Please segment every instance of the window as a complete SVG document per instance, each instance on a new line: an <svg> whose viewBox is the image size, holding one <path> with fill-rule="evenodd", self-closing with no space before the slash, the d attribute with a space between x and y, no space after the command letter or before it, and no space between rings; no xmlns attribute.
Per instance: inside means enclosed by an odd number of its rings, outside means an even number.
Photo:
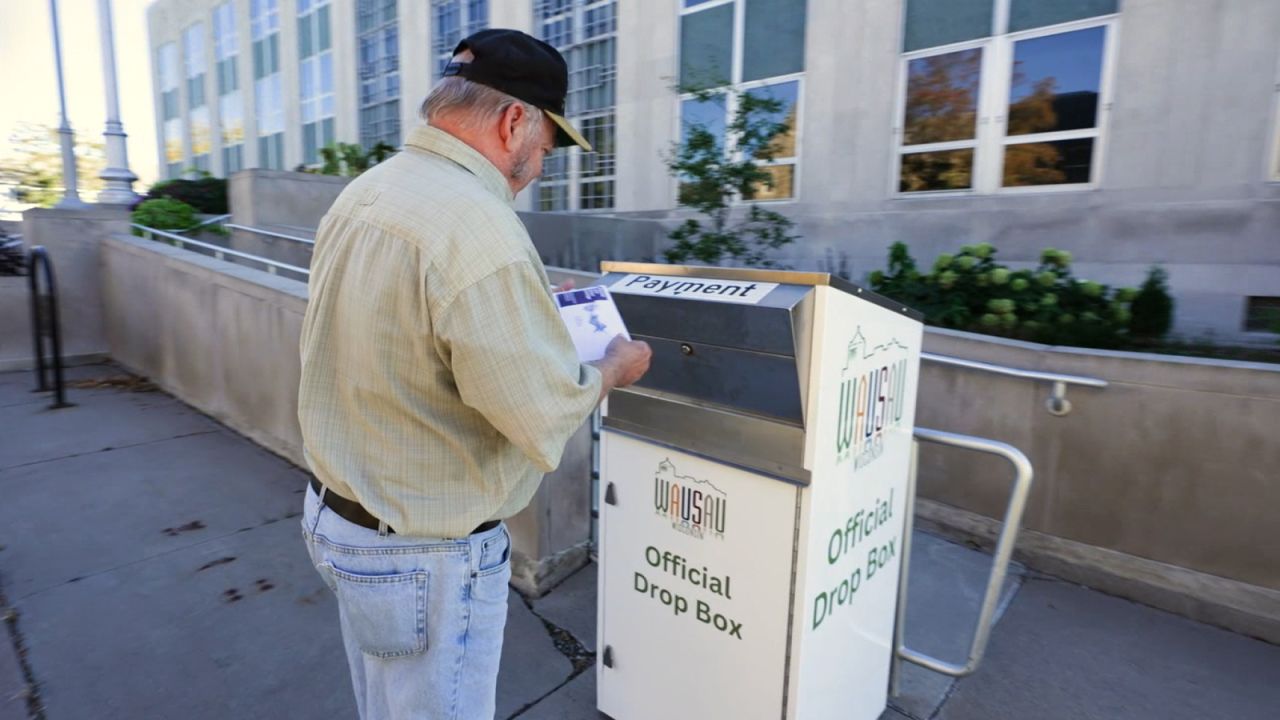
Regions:
<svg viewBox="0 0 1280 720"><path fill-rule="evenodd" d="M255 113L257 122L258 146L258 166L271 169L283 169L284 115L279 48L279 23L278 0L250 0L253 47Z"/></svg>
<svg viewBox="0 0 1280 720"><path fill-rule="evenodd" d="M357 0L358 57L360 92L360 142L367 150L381 142L396 148L400 145L400 100L399 45L397 14L397 0Z"/></svg>
<svg viewBox="0 0 1280 720"><path fill-rule="evenodd" d="M244 129L242 96L236 91L219 97L219 112L222 146L223 172L227 176L244 168L243 155Z"/></svg>
<svg viewBox="0 0 1280 720"><path fill-rule="evenodd" d="M616 203L616 133L615 124L616 82L617 0L534 0L535 34L558 49L565 56L569 73L569 86L565 114L594 148L590 153L577 148L560 148L547 156L537 191L537 208L544 211L605 210L614 208Z"/></svg>
<svg viewBox="0 0 1280 720"><path fill-rule="evenodd" d="M489 15L487 0L433 0L433 53L436 63L431 76L440 78L444 68L450 61L457 45L463 38L488 27Z"/></svg>
<svg viewBox="0 0 1280 720"><path fill-rule="evenodd" d="M768 118L783 127L768 145L773 157L760 160L772 180L755 190L750 200L784 200L796 197L799 122L803 87L806 11L806 0L684 0L680 28L679 84L684 93L680 101L682 138L695 124L711 131L726 146L725 131L735 117L744 95L770 99L779 106ZM721 90L704 100L693 91ZM724 146L725 153L734 154L738 149Z"/></svg>
<svg viewBox="0 0 1280 720"><path fill-rule="evenodd" d="M334 93L333 60L329 0L298 0L298 25L300 72L300 102L303 144L303 164L316 165L320 161L319 149L334 143Z"/></svg>
<svg viewBox="0 0 1280 720"><path fill-rule="evenodd" d="M222 171L225 176L243 169L244 120L243 101L239 88L237 55L238 51L234 4L226 1L213 10L213 27L218 99L218 120L222 150Z"/></svg>
<svg viewBox="0 0 1280 720"><path fill-rule="evenodd" d="M1244 328L1246 332L1268 332L1275 333L1280 332L1280 297L1268 296L1254 296L1246 298L1246 308Z"/></svg>
<svg viewBox="0 0 1280 720"><path fill-rule="evenodd" d="M159 72L161 94L160 103L162 119L162 128L163 156L166 178L178 178L181 172L184 154L183 147L183 127L181 117L179 94L179 84L178 49L176 43L170 42L159 47L157 61Z"/></svg>
<svg viewBox="0 0 1280 720"><path fill-rule="evenodd" d="M208 171L211 148L211 135L210 118L205 93L205 84L207 65L205 50L204 25L198 22L183 30L183 58L188 114L191 160L191 165L197 170Z"/></svg>
<svg viewBox="0 0 1280 720"><path fill-rule="evenodd" d="M1111 37L1118 0L907 0L904 19L904 49L895 176L899 193L940 191L989 192L1030 188L1082 188L1096 184Z"/></svg>

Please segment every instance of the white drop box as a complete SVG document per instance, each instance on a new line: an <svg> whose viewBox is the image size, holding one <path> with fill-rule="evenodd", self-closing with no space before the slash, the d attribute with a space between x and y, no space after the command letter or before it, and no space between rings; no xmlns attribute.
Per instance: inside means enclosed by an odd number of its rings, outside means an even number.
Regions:
<svg viewBox="0 0 1280 720"><path fill-rule="evenodd" d="M872 293L824 274L606 263L605 279L633 336L654 346L653 369L636 387L612 393L604 413L601 454L598 708L616 720L675 718L876 720L886 706L922 335L919 315Z"/></svg>

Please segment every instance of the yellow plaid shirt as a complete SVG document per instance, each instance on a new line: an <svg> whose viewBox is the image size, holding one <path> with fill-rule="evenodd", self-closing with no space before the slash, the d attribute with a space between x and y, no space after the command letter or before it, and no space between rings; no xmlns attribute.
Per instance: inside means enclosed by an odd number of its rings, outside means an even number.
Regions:
<svg viewBox="0 0 1280 720"><path fill-rule="evenodd" d="M299 414L307 463L320 481L337 494L357 501L400 534L461 538L485 520L508 518L527 505L544 473L556 468L567 440L594 409L602 385L598 370L578 362L572 342L549 295L546 271L512 205L513 196L504 175L477 151L442 130L420 126L409 135L404 150L361 175L344 190L319 225L311 268L310 297L302 331Z"/></svg>

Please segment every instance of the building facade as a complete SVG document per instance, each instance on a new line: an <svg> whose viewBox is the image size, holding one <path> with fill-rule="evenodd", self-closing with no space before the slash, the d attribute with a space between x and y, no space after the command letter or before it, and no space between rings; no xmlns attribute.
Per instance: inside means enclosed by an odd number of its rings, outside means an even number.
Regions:
<svg viewBox="0 0 1280 720"><path fill-rule="evenodd" d="M787 249L784 261L798 267L848 267L855 278L883 265L889 243L903 239L923 262L965 243L991 242L1011 265L1033 264L1046 246L1073 251L1079 274L1108 283L1136 285L1153 263L1167 266L1179 305L1177 327L1186 334L1266 341L1266 310L1280 306L1280 3L1273 0L491 0L158 0L148 9L162 176L172 177L196 167L220 176L249 167L289 169L318 162L318 149L331 142L399 144L458 38L483 27L521 28L560 48L570 65L569 115L596 147L594 154L566 148L548 157L543 178L517 201L523 210L590 212L665 219L681 217L677 183L666 170L671 149L695 123L722 137L746 97L769 97L786 129L771 141L770 184L755 197L795 219L803 239Z"/></svg>

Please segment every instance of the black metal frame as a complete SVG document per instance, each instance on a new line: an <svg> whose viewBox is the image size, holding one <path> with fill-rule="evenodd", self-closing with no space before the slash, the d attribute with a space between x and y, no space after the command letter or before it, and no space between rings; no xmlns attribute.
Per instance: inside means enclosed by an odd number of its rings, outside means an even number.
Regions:
<svg viewBox="0 0 1280 720"><path fill-rule="evenodd" d="M72 406L66 400L63 370L60 321L57 304L57 288L52 264L47 251L42 245L31 248L28 258L28 271L32 320L32 329L37 381L37 392L46 392L52 389L55 394L51 409L58 409ZM48 364L52 364L54 387L49 386L44 340L47 336L51 342L52 357ZM41 294L39 279L43 273L45 292Z"/></svg>

